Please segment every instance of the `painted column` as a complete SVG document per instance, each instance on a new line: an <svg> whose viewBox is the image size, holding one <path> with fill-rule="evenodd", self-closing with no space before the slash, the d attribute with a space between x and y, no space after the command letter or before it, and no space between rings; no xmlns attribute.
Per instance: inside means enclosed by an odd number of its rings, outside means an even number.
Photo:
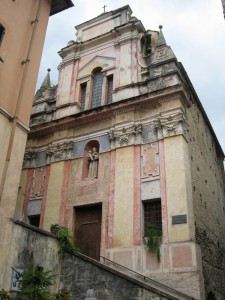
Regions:
<svg viewBox="0 0 225 300"><path fill-rule="evenodd" d="M56 105L57 107L62 105L67 104L70 102L70 92L72 76L73 69L73 65L71 62L70 64L64 65L60 70L60 82L59 84L60 88L58 90L57 101Z"/></svg>
<svg viewBox="0 0 225 300"><path fill-rule="evenodd" d="M68 188L69 179L70 171L71 162L72 161L68 160L66 161L65 162L64 169L64 173L63 177L61 193L61 202L59 214L59 225L65 226L65 219L66 203Z"/></svg>
<svg viewBox="0 0 225 300"><path fill-rule="evenodd" d="M133 245L133 225L134 189L134 147L132 146L125 147L116 149L116 163L115 168L116 172L115 177L115 190L114 211L114 215L113 246L116 247L130 246Z"/></svg>
<svg viewBox="0 0 225 300"><path fill-rule="evenodd" d="M32 185L33 179L33 177L34 169L28 169L27 176L27 181L25 191L23 206L23 221L26 222L27 218L27 213L29 212L27 212L29 200L31 192Z"/></svg>
<svg viewBox="0 0 225 300"><path fill-rule="evenodd" d="M137 61L137 41L135 38L133 41L132 39L131 48L132 46L131 51L132 49L131 54L131 65L132 69L131 76L131 82L137 82L137 70L138 66Z"/></svg>
<svg viewBox="0 0 225 300"><path fill-rule="evenodd" d="M73 65L72 76L71 80L70 93L70 101L71 103L75 101L75 92L76 88L77 74L79 64L79 60L75 60Z"/></svg>
<svg viewBox="0 0 225 300"><path fill-rule="evenodd" d="M141 151L141 147L140 145L136 145L135 147L134 145L134 215L133 232L134 236L133 237L134 245L137 246L141 245L141 208L140 191L141 187L140 186L140 172L141 168L140 163Z"/></svg>
<svg viewBox="0 0 225 300"><path fill-rule="evenodd" d="M64 161L53 163L52 162L51 167L47 195L44 216L43 229L48 230L49 232L51 224L59 223L59 213L61 202L61 196L62 190L61 192L62 187L64 167Z"/></svg>
<svg viewBox="0 0 225 300"><path fill-rule="evenodd" d="M115 81L114 88L116 89L120 87L120 45L118 44L115 45L116 59L116 66L115 77Z"/></svg>
<svg viewBox="0 0 225 300"><path fill-rule="evenodd" d="M168 219L168 241L171 242L187 241L193 238L194 236L193 209L192 204L192 193L191 182L190 165L187 140L181 135L169 137L164 139L165 161L166 195L167 199ZM175 225L172 224L172 217L180 215L187 215L187 223Z"/></svg>
<svg viewBox="0 0 225 300"><path fill-rule="evenodd" d="M114 206L115 188L115 167L116 155L116 151L114 150L112 151L111 152L111 159L110 166L111 164L110 177L110 189L109 196L108 215L108 239L107 246L108 248L112 248L113 244L113 235L114 217Z"/></svg>
<svg viewBox="0 0 225 300"><path fill-rule="evenodd" d="M44 186L42 200L41 210L40 217L40 221L39 226L42 230L43 229L44 217L45 213L46 203L48 188L50 173L50 166L52 165L48 165L46 166Z"/></svg>
<svg viewBox="0 0 225 300"><path fill-rule="evenodd" d="M160 140L159 143L159 148L160 166L160 181L161 197L161 201L162 219L162 223L163 239L163 243L168 243L168 226L167 213L168 215L167 208L166 187L166 180L165 167L164 148L164 140Z"/></svg>

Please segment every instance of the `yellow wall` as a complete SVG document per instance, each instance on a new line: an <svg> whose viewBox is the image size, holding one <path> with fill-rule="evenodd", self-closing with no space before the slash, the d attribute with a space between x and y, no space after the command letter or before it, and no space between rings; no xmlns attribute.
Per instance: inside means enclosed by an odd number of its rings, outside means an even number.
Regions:
<svg viewBox="0 0 225 300"><path fill-rule="evenodd" d="M50 175L49 179L47 196L46 203L43 228L44 229L49 231L50 229L51 224L55 224L59 222L59 214L61 199L61 193L63 177L64 165L64 161L56 163L51 164Z"/></svg>
<svg viewBox="0 0 225 300"><path fill-rule="evenodd" d="M180 136L175 136L164 139L165 161L166 185L167 198L168 220L168 234L169 242L174 242L185 241L190 240L193 236L194 228L191 228L191 222L186 224L172 225L172 216L187 214L188 222L190 217L192 220L193 214L191 209L192 203L192 195L191 182L190 167L188 151L188 145L186 141L182 135L178 135Z"/></svg>
<svg viewBox="0 0 225 300"><path fill-rule="evenodd" d="M14 142L13 143L12 154L9 166L6 175L5 185L4 186L2 198L0 201L0 288L2 287L7 277L7 276L11 276L11 266L8 266L8 252L11 240L12 228L13 225L11 221L13 219L15 210L19 184L21 168L22 168L23 155L25 147L26 139L26 133L19 128L17 128L15 134ZM8 289L10 287L6 286L4 287ZM10 274L6 275L8 271Z"/></svg>
<svg viewBox="0 0 225 300"><path fill-rule="evenodd" d="M133 244L133 203L134 193L133 189L134 187L133 183L134 169L134 150L133 146L129 147L120 148L116 150L116 164L115 168L116 172L115 181L115 189L114 212L114 219L113 242L114 247L124 246L128 246Z"/></svg>

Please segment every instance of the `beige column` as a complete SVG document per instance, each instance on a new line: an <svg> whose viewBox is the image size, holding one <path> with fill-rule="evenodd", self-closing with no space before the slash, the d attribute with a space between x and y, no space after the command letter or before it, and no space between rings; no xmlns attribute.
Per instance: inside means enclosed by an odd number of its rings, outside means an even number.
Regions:
<svg viewBox="0 0 225 300"><path fill-rule="evenodd" d="M128 147L120 148L116 149L115 175L115 187L114 210L114 216L113 243L113 247L120 247L133 245L133 227L134 191L134 149L133 145Z"/></svg>
<svg viewBox="0 0 225 300"><path fill-rule="evenodd" d="M59 223L60 210L61 204L61 193L63 177L64 169L64 162L62 161L63 162L58 162L51 164L50 175L49 179L47 196L43 223L43 229L48 230L49 232L51 224Z"/></svg>
<svg viewBox="0 0 225 300"><path fill-rule="evenodd" d="M194 238L194 233L193 211L192 194L192 189L191 180L190 165L188 148L188 144L182 134L178 136L169 137L164 139L165 163L166 189L167 200L168 220L168 241L171 242L187 241ZM179 224L172 224L172 216L187 215L187 223Z"/></svg>

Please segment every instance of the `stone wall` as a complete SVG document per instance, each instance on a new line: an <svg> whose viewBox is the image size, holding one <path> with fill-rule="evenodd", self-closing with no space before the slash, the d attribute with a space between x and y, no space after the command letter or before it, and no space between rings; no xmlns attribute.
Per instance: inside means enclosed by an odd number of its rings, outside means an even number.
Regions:
<svg viewBox="0 0 225 300"><path fill-rule="evenodd" d="M128 275L129 271L127 271L127 274L119 272L115 269L110 268L92 259L79 254L73 255L64 252L62 260L61 279L61 285L69 289L73 292L73 299L98 300L120 300L142 300L147 299L151 300L182 299L195 299L171 289L164 285L150 280L145 279L148 284L140 280ZM137 274L134 275L138 278Z"/></svg>
<svg viewBox="0 0 225 300"><path fill-rule="evenodd" d="M13 237L9 251L12 259L9 263L9 272L4 276L12 274L12 269L25 270L29 268L33 268L38 265L44 268L44 272L51 270L53 275L56 275L51 289L54 293L60 288L68 288L72 295L71 300L81 299L88 300L105 300L109 299L112 300L117 299L126 300L142 300L146 299L153 300L167 300L171 299L178 300L191 300L192 298L150 279L148 284L138 279L128 275L128 272L124 273L120 272L81 254L72 254L65 252L59 252L58 242L50 233L18 221L13 224Z"/></svg>
<svg viewBox="0 0 225 300"><path fill-rule="evenodd" d="M59 248L57 240L48 232L24 223L20 222L16 222L13 226L13 233L11 243L10 251L10 255L11 260L8 265L8 273L10 278L12 278L13 269L19 270L23 270L32 269L38 265L43 268L44 271L51 271L54 276L53 281L52 291L58 290L59 283L60 265Z"/></svg>
<svg viewBox="0 0 225 300"><path fill-rule="evenodd" d="M225 187L223 159L223 155L218 144L215 140L204 117L200 111L197 104L193 104L191 108L187 112L189 128L188 127L187 138L189 145L189 151L190 155L193 199L195 225L196 227L196 242L200 245L202 256L203 273L205 284L206 296L210 295L208 299L213 299L212 294L218 299L225 299L225 290L223 284L225 277L225 262L224 258L225 246L224 240L225 224Z"/></svg>

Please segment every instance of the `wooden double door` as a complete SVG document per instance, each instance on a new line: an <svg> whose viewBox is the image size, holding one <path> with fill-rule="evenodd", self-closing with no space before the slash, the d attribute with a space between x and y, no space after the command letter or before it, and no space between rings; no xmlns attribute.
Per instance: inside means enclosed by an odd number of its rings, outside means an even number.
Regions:
<svg viewBox="0 0 225 300"><path fill-rule="evenodd" d="M96 206L75 207L75 242L76 246L80 248L82 254L86 255L96 260L100 260L100 255L101 233L102 205L94 205Z"/></svg>

